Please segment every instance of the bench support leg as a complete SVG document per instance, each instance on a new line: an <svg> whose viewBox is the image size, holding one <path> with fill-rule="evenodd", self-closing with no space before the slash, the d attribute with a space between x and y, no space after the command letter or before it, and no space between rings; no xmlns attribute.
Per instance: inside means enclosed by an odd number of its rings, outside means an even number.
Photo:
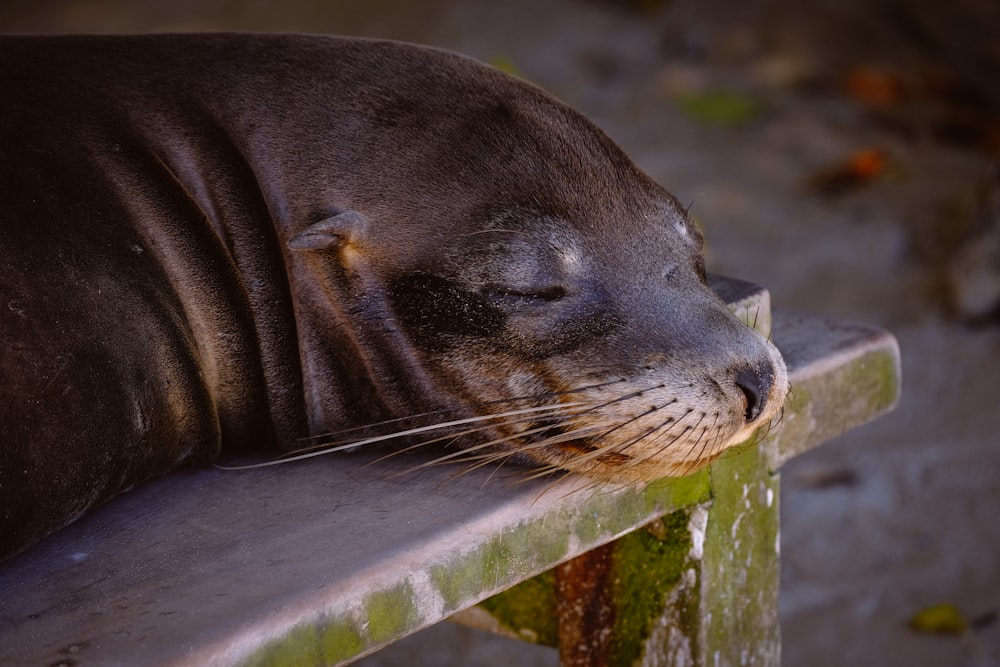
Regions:
<svg viewBox="0 0 1000 667"><path fill-rule="evenodd" d="M779 667L780 643L778 616L778 475L770 473L762 447L747 447L712 464L712 499L667 515L608 544L592 550L485 602L481 607L516 636L559 646L561 664L570 667L638 665L681 667Z"/></svg>

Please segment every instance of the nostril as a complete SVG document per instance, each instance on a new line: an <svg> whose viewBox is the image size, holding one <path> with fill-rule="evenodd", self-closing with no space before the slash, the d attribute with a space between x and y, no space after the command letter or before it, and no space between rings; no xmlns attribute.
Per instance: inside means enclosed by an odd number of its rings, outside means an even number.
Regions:
<svg viewBox="0 0 1000 667"><path fill-rule="evenodd" d="M771 373L766 371L750 370L743 370L736 373L735 382L744 395L746 402L745 418L747 422L753 422L761 413L764 406L764 398L770 390L771 378Z"/></svg>

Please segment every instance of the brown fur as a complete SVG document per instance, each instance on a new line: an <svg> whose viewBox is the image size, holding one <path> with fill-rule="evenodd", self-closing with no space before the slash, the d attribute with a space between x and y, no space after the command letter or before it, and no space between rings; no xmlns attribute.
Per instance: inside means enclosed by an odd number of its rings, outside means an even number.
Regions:
<svg viewBox="0 0 1000 667"><path fill-rule="evenodd" d="M428 412L457 419L523 405L580 403L544 423L530 418L469 434L531 461L627 481L678 472L710 458L774 414L785 390L784 370L774 349L731 316L704 283L699 236L673 198L643 174L591 123L535 87L453 53L389 42L304 36L193 35L130 37L7 37L0 39L0 225L0 555L21 549L116 493L182 464L211 462L223 448L295 447L307 436ZM739 375L760 386L760 402L748 416L747 390Z"/></svg>

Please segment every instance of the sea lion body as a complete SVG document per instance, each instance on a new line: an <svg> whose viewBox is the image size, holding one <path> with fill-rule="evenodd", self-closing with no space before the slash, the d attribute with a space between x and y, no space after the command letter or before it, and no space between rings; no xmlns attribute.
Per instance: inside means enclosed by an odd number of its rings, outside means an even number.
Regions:
<svg viewBox="0 0 1000 667"><path fill-rule="evenodd" d="M119 492L183 464L212 461L223 448L296 448L304 438L421 414L455 422L503 412L526 415L490 423L464 437L526 460L628 482L681 472L710 459L774 415L787 388L784 366L773 347L733 317L705 285L699 235L675 200L636 168L610 140L578 114L528 84L453 53L391 42L307 36L190 35L129 37L3 37L0 45L0 396L0 556L19 550Z"/></svg>

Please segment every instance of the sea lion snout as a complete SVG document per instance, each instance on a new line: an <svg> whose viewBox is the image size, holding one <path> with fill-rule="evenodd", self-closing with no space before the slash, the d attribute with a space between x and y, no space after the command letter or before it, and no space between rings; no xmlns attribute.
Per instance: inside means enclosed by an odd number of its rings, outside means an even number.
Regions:
<svg viewBox="0 0 1000 667"><path fill-rule="evenodd" d="M488 223L478 231L455 236L437 250L436 260L388 281L390 308L421 366L433 377L439 400L458 395L458 403L487 416L478 432L464 436L470 451L481 452L493 444L495 461L511 457L537 466L566 469L617 482L638 482L688 472L714 459L730 446L748 439L780 410L788 386L785 366L775 346L735 316L707 284L702 265L700 235L669 200L658 217L635 215L630 228L611 231L581 214L559 218L523 210Z"/></svg>

